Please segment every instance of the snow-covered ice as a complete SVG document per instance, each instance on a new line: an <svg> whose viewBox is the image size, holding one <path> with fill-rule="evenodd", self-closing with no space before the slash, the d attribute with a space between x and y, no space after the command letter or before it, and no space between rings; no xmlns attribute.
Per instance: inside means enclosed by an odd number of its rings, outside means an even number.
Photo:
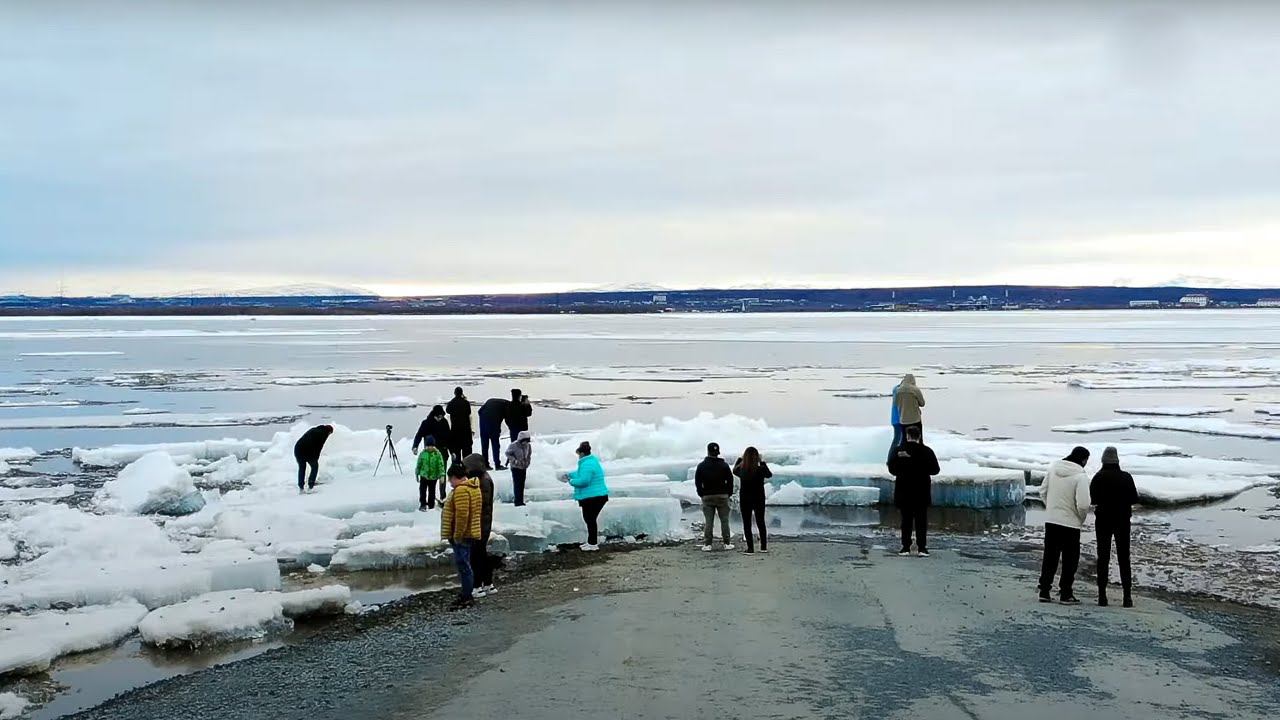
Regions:
<svg viewBox="0 0 1280 720"><path fill-rule="evenodd" d="M671 498L645 498L611 497L599 516L599 532L606 537L620 537L645 535L650 541L680 539L689 533L682 523L681 502ZM529 503L526 507L530 515L546 523L547 544L559 544L573 542L586 542L586 530L578 504L570 500Z"/></svg>
<svg viewBox="0 0 1280 720"><path fill-rule="evenodd" d="M225 438L221 440L146 444L121 444L92 449L73 448L72 461L81 465L95 467L113 467L125 465L153 452L163 452L169 454L177 463L188 464L198 461L210 461L228 457L246 460L252 452L265 450L272 444L267 441Z"/></svg>
<svg viewBox="0 0 1280 720"><path fill-rule="evenodd" d="M33 352L24 352L18 353L19 357L64 357L117 356L125 355L122 351L37 351Z"/></svg>
<svg viewBox="0 0 1280 720"><path fill-rule="evenodd" d="M342 614L351 600L350 590L341 584L293 592L259 592L244 589L215 592L197 596L184 602L152 610L137 626L144 643L166 648L193 648L225 642L258 639L291 629L295 619L313 616Z"/></svg>
<svg viewBox="0 0 1280 720"><path fill-rule="evenodd" d="M122 411L122 415L156 415L169 413L169 411L144 407L137 407L128 409Z"/></svg>
<svg viewBox="0 0 1280 720"><path fill-rule="evenodd" d="M305 408L328 409L348 409L371 408L391 409L414 408L420 405L414 398L406 396L394 396L375 401L355 400L339 400L323 403L303 403L299 405Z"/></svg>
<svg viewBox="0 0 1280 720"><path fill-rule="evenodd" d="M0 419L0 430L104 428L196 427L255 426L293 422L306 415L306 411L282 411L274 412L218 413L177 413L154 416L81 416Z"/></svg>
<svg viewBox="0 0 1280 720"><path fill-rule="evenodd" d="M4 692L0 694L0 720L13 720L19 717L26 709L30 703L23 697L13 692Z"/></svg>
<svg viewBox="0 0 1280 720"><path fill-rule="evenodd" d="M1054 432L1073 433L1091 433L1135 429L1163 430L1211 435L1270 440L1280 440L1280 428L1249 424L1235 423L1219 418L1174 417L1170 418L1135 418L1116 420L1060 425L1052 428Z"/></svg>
<svg viewBox="0 0 1280 720"><path fill-rule="evenodd" d="M1090 379L1072 376L1066 383L1073 387L1089 390L1173 389L1248 389L1280 387L1280 380L1263 377L1223 377L1217 378L1195 377L1147 377Z"/></svg>
<svg viewBox="0 0 1280 720"><path fill-rule="evenodd" d="M360 378L349 376L304 376L300 377L285 377L275 378L270 381L272 384L284 386L307 386L333 384L344 384L362 382Z"/></svg>
<svg viewBox="0 0 1280 720"><path fill-rule="evenodd" d="M0 502L19 501L47 500L65 498L75 494L75 484L67 483L56 486L48 487L40 487L32 486L16 488L6 488L0 487Z"/></svg>
<svg viewBox="0 0 1280 720"><path fill-rule="evenodd" d="M540 408L546 408L576 412L591 412L605 409L606 406L598 403L583 401L577 401L571 402L556 400L539 400L536 405Z"/></svg>
<svg viewBox="0 0 1280 720"><path fill-rule="evenodd" d="M127 600L117 603L61 610L48 610L25 613L9 613L0 618L0 676L9 673L26 674L42 672L58 657L112 645L134 632L140 620L147 615L147 609L135 601Z"/></svg>
<svg viewBox="0 0 1280 720"><path fill-rule="evenodd" d="M191 474L177 465L169 454L157 451L144 456L125 467L114 480L109 481L95 494L94 503L104 511L117 513L136 514L187 515L198 511L205 506L205 499L196 488Z"/></svg>

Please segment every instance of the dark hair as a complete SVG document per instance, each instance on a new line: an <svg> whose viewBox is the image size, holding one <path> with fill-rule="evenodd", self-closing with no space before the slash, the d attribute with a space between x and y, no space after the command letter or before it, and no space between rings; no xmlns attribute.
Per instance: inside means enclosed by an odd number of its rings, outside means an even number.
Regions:
<svg viewBox="0 0 1280 720"><path fill-rule="evenodd" d="M444 407L438 404L434 405L429 415L429 416L433 416L444 415L445 413Z"/></svg>
<svg viewBox="0 0 1280 720"><path fill-rule="evenodd" d="M1085 448L1077 445L1065 459L1076 463L1082 466L1086 464L1090 456L1089 451Z"/></svg>
<svg viewBox="0 0 1280 720"><path fill-rule="evenodd" d="M904 434L908 440L917 441L921 440L921 429L916 426L913 425L905 427Z"/></svg>
<svg viewBox="0 0 1280 720"><path fill-rule="evenodd" d="M519 388L512 388L511 393L512 397L518 400L523 394Z"/></svg>
<svg viewBox="0 0 1280 720"><path fill-rule="evenodd" d="M589 455L592 453L592 449L590 443L586 441L581 442L576 451L580 455Z"/></svg>
<svg viewBox="0 0 1280 720"><path fill-rule="evenodd" d="M459 396L463 395L463 388L459 386L460 387L455 387L454 392L454 396Z"/></svg>
<svg viewBox="0 0 1280 720"><path fill-rule="evenodd" d="M748 471L752 471L759 467L762 463L761 457L758 449L753 446L748 446L744 451L740 459L743 468Z"/></svg>
<svg viewBox="0 0 1280 720"><path fill-rule="evenodd" d="M435 446L435 440L434 436L426 436L424 439L424 446Z"/></svg>
<svg viewBox="0 0 1280 720"><path fill-rule="evenodd" d="M448 470L448 477L453 478L465 478L467 474L464 466L459 463L453 463Z"/></svg>
<svg viewBox="0 0 1280 720"><path fill-rule="evenodd" d="M720 452L720 448L717 442L712 442L707 445L707 454L710 456L719 456Z"/></svg>

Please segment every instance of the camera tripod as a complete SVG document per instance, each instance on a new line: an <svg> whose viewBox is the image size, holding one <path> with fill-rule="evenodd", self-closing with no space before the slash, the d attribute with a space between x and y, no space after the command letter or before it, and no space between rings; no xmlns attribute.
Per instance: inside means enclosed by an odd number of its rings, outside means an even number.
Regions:
<svg viewBox="0 0 1280 720"><path fill-rule="evenodd" d="M402 473L401 467L394 445L392 438L392 425L386 425L386 438L375 469L374 475L376 476L384 457L388 454L395 469L398 474Z"/></svg>

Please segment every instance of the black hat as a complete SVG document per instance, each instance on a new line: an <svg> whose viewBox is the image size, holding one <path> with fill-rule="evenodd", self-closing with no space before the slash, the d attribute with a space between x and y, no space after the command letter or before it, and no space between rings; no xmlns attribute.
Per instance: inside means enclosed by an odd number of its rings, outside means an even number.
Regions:
<svg viewBox="0 0 1280 720"><path fill-rule="evenodd" d="M716 442L712 442L707 445L707 452L709 456L719 456L720 452L720 446Z"/></svg>

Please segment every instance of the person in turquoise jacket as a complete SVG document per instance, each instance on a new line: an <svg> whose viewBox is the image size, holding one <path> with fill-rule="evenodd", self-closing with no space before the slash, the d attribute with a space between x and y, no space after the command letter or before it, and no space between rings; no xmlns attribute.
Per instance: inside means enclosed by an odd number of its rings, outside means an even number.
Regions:
<svg viewBox="0 0 1280 720"><path fill-rule="evenodd" d="M608 501L608 491L603 468L597 457L593 455L589 442L583 441L577 449L578 461L577 470L568 473L568 482L574 489L574 498L580 506L588 534L588 541L579 547L585 551L598 551L598 517L604 506Z"/></svg>

